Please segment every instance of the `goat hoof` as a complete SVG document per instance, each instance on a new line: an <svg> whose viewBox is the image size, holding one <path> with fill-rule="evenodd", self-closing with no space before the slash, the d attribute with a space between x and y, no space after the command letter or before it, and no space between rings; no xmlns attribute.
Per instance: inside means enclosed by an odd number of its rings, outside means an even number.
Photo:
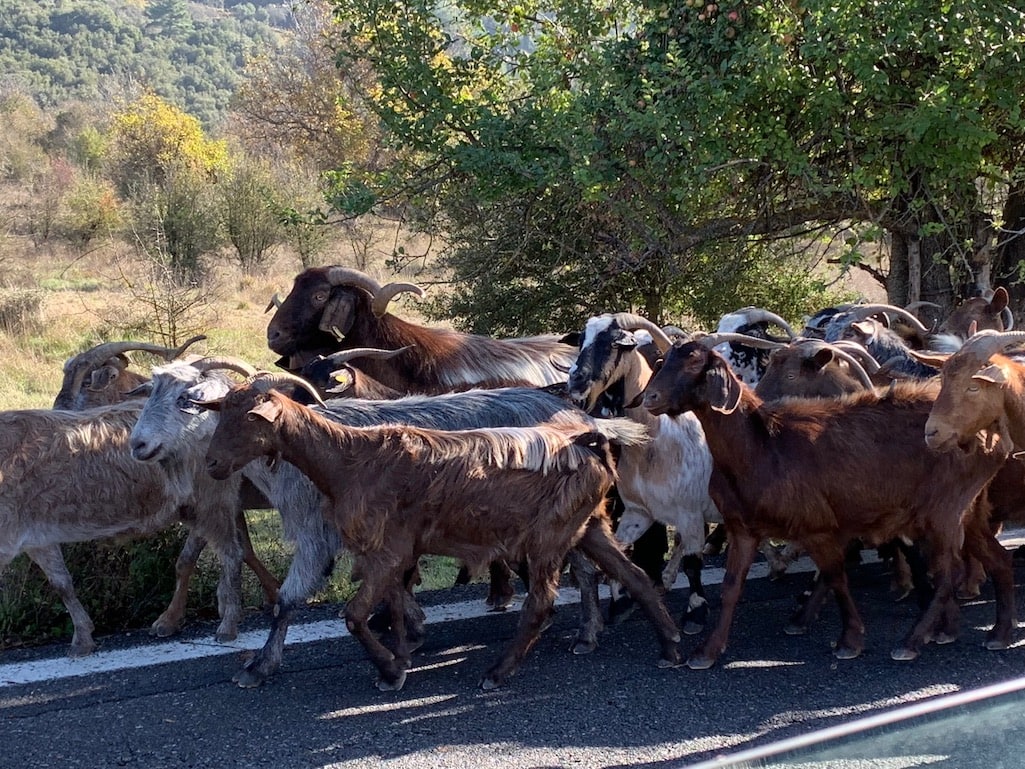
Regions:
<svg viewBox="0 0 1025 769"><path fill-rule="evenodd" d="M958 637L957 635L944 632L939 632L931 639L938 645L944 645L952 643L956 641Z"/></svg>
<svg viewBox="0 0 1025 769"><path fill-rule="evenodd" d="M687 659L686 666L692 670L703 670L711 668L715 664L715 659L702 655L694 655Z"/></svg>
<svg viewBox="0 0 1025 769"><path fill-rule="evenodd" d="M233 642L237 639L238 631L220 631L215 634L215 641L221 644Z"/></svg>
<svg viewBox="0 0 1025 769"><path fill-rule="evenodd" d="M179 630L178 626L174 624L163 623L158 621L153 624L149 631L149 635L154 637L163 638L169 637L176 634Z"/></svg>
<svg viewBox="0 0 1025 769"><path fill-rule="evenodd" d="M486 677L479 683L479 688L484 691L491 691L500 687L502 683L490 677Z"/></svg>
<svg viewBox="0 0 1025 769"><path fill-rule="evenodd" d="M839 646L834 649L833 654L836 659L844 660L857 658L861 653L861 649L855 649L843 646Z"/></svg>
<svg viewBox="0 0 1025 769"><path fill-rule="evenodd" d="M979 597L981 593L980 588L976 587L970 588L963 588L957 591L956 596L958 600L971 600Z"/></svg>
<svg viewBox="0 0 1025 769"><path fill-rule="evenodd" d="M682 632L686 635L699 635L705 630L705 623L691 620L687 620L683 624Z"/></svg>
<svg viewBox="0 0 1025 769"><path fill-rule="evenodd" d="M680 667L683 664L679 653L674 653L671 658L662 657L657 661L656 666L660 669L671 669Z"/></svg>
<svg viewBox="0 0 1025 769"><path fill-rule="evenodd" d="M917 659L919 652L906 647L898 647L891 652L891 658L896 661L911 661Z"/></svg>
<svg viewBox="0 0 1025 769"><path fill-rule="evenodd" d="M794 622L789 622L784 628L784 633L789 636L806 635L809 630L808 626Z"/></svg>
<svg viewBox="0 0 1025 769"><path fill-rule="evenodd" d="M88 656L92 654L96 647L95 642L90 642L86 643L73 643L70 647L68 656L72 658L80 658Z"/></svg>
<svg viewBox="0 0 1025 769"><path fill-rule="evenodd" d="M598 648L597 642L588 640L576 639L571 648L572 655L583 655L590 654Z"/></svg>
<svg viewBox="0 0 1025 769"><path fill-rule="evenodd" d="M265 677L251 669L247 668L243 668L234 676L232 680L240 688L255 688L260 686L264 682Z"/></svg>
<svg viewBox="0 0 1025 769"><path fill-rule="evenodd" d="M1003 650L1009 648L1011 645L1011 639L1007 637L1002 637L995 635L990 635L984 643L984 647L988 650Z"/></svg>
<svg viewBox="0 0 1025 769"><path fill-rule="evenodd" d="M376 686L378 690L383 692L390 691L397 691L401 690L405 682L407 674L405 670L400 670L398 674L393 681L388 681L383 678L378 679Z"/></svg>

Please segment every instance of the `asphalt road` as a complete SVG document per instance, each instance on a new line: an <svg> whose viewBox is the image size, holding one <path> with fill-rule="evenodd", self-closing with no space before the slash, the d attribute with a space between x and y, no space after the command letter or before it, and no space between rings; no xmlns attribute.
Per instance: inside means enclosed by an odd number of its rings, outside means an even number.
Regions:
<svg viewBox="0 0 1025 769"><path fill-rule="evenodd" d="M917 610L912 602L894 602L885 568L876 562L852 570L852 583L868 629L868 650L858 660L836 661L829 648L839 631L838 611L829 604L808 637L787 637L781 631L808 574L789 574L779 582L750 578L736 618L730 644L720 664L708 671L657 669L658 648L650 628L639 613L605 631L597 652L577 657L567 652L577 620L575 606L567 604L506 687L486 694L475 686L513 631L517 612L432 624L401 693L377 692L372 667L350 636L289 645L283 669L261 689L239 690L230 680L240 661L240 651L81 675L39 674L34 664L65 664L66 645L0 654L0 769L127 767L145 768L354 767L430 768L677 767L689 765L945 695L1015 678L1025 672L1025 647L986 652L981 643L994 614L991 591L964 606L962 637L954 644L928 647L916 662L893 662L888 652L911 626ZM898 734L863 748L845 747L846 762L830 757L800 766L902 767L909 766L980 767L1023 766L1025 707L1016 706L994 720L1013 729L933 726L919 742ZM102 639L97 659L134 659L161 645L141 633ZM420 595L432 608L454 601L482 602L481 585ZM212 624L187 627L185 648L211 650ZM310 607L299 620L341 626L336 607ZM684 609L684 592L675 589L666 598L674 617ZM255 612L245 626L262 638L267 620ZM38 680L12 684L18 674L35 669ZM1017 582L1025 580L1025 567L1016 567ZM719 589L711 587L710 599L716 607ZM686 636L685 653L697 643Z"/></svg>

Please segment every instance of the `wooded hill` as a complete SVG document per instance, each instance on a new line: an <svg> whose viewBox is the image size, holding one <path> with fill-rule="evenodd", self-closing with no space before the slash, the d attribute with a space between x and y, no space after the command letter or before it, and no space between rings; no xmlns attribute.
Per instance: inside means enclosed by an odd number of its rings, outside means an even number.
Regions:
<svg viewBox="0 0 1025 769"><path fill-rule="evenodd" d="M106 100L132 86L143 86L199 118L207 128L215 125L224 115L248 54L273 41L276 35L290 24L291 16L286 4L261 1L238 3L219 1L187 3L183 0L57 0L27 3L20 0L0 0L0 70L10 86L32 95L45 109L70 100Z"/></svg>

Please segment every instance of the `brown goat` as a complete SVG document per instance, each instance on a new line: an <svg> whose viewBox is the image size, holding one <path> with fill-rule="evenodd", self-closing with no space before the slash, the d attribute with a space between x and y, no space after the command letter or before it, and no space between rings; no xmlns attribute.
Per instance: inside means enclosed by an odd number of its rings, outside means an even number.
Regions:
<svg viewBox="0 0 1025 769"><path fill-rule="evenodd" d="M949 449L956 446L968 452L980 444L987 447L1009 442L1018 450L1025 450L1025 364L1002 354L1010 347L1025 344L1025 332L1005 332L983 331L972 336L958 352L941 362L941 388L926 426L926 440L934 449Z"/></svg>
<svg viewBox="0 0 1025 769"><path fill-rule="evenodd" d="M594 560L609 576L624 582L646 610L659 635L664 665L677 665L679 632L643 572L626 559L612 537L604 496L616 478L608 442L599 432L555 426L445 432L394 426L355 429L333 422L254 381L230 391L223 400L206 405L221 412L208 452L208 469L215 478L225 478L259 455L284 459L303 471L326 496L325 515L334 523L355 560L354 571L363 581L345 611L348 630L361 642L380 673L378 688L393 691L402 687L410 661L402 611L402 573L414 566L421 554L457 556L476 570L498 557L529 564L530 585L515 638L481 682L482 689L498 687L514 672L537 638L552 609L563 561L573 546ZM386 599L391 607L394 649L387 649L368 629L367 620L377 599Z"/></svg>
<svg viewBox="0 0 1025 769"><path fill-rule="evenodd" d="M929 384L897 384L886 392L867 392L834 399L788 399L767 404L733 374L723 358L698 343L676 343L645 391L644 405L654 413L677 414L692 410L702 423L715 462L709 489L724 518L730 540L719 624L687 665L699 669L713 665L726 646L730 624L758 542L767 537L784 538L802 543L819 568L825 585L833 589L840 608L843 629L834 652L838 658L855 658L864 648L864 626L851 597L844 569L844 548L855 536L872 545L903 535L926 543L935 589L934 597L911 632L892 653L894 659L913 659L928 640L952 641L958 633L958 606L952 596L959 572L962 530L974 537L969 547L993 576L997 591L997 622L987 644L996 647L1008 644L1014 621L1013 580L1005 552L990 531L977 497L1001 466L1004 456L979 452L932 452L922 439L926 419L938 388ZM818 607L811 600L788 627L788 632L803 633ZM961 526L970 507L970 529Z"/></svg>
<svg viewBox="0 0 1025 769"><path fill-rule="evenodd" d="M436 394L479 386L545 386L565 380L564 372L575 360L576 348L561 341L561 337L554 335L512 339L499 339L410 323L387 312L389 301L399 293L408 292L423 296L423 290L409 282L381 285L360 271L336 266L309 268L296 276L289 297L279 303L267 329L268 346L283 357L277 364L296 373L313 357L355 347L390 349L408 348L392 359L367 359L359 368L386 386L405 394Z"/></svg>

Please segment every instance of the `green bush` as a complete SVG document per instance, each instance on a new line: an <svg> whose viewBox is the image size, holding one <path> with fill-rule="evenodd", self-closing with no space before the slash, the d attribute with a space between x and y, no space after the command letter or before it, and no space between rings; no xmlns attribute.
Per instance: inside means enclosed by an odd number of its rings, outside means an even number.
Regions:
<svg viewBox="0 0 1025 769"><path fill-rule="evenodd" d="M65 546L63 552L79 598L95 624L97 635L149 626L166 607L174 590L174 564L185 538L184 529L177 527L165 531L152 538L124 543L78 543ZM40 570L22 554L0 575L0 647L46 642L70 637L72 632L71 620L61 601Z"/></svg>

